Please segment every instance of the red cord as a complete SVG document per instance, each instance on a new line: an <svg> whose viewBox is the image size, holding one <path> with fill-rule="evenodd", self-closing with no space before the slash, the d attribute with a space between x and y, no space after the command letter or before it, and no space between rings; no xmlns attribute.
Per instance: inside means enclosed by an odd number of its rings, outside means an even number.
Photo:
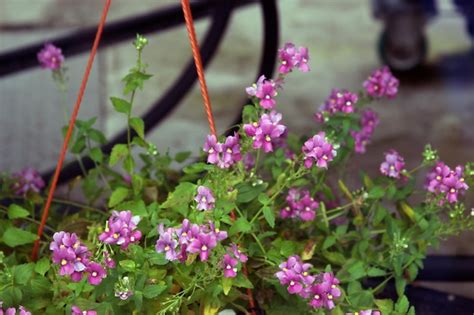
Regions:
<svg viewBox="0 0 474 315"><path fill-rule="evenodd" d="M190 41L191 47L200 84L201 92L203 98L208 121L210 129L212 134L216 136L216 132L214 120L209 96L205 79L199 47L196 37L193 21L189 0L181 0L186 26ZM250 313L253 315L256 315L255 310L255 301L254 301L251 289L247 289L247 295L249 300L249 304L251 309ZM233 209L230 214L232 221L235 221L236 216ZM246 266L243 264L243 272L246 276L248 275Z"/></svg>
<svg viewBox="0 0 474 315"><path fill-rule="evenodd" d="M189 36L191 47L200 84L201 93L203 98L208 121L211 133L216 136L217 135L210 101L209 97L203 69L199 46L196 37L193 21L193 19L190 7L189 0L181 0L187 31Z"/></svg>
<svg viewBox="0 0 474 315"><path fill-rule="evenodd" d="M38 239L35 241L31 257L33 261L37 261L40 242L47 219L52 200L57 184L60 172L62 167L74 126L81 104L82 100L87 84L89 76L100 40L110 5L112 0L106 0L106 1L98 27L93 46L89 56L88 62L86 68L79 91L66 134L55 171L48 194L48 197L43 212L40 225L37 233Z"/></svg>

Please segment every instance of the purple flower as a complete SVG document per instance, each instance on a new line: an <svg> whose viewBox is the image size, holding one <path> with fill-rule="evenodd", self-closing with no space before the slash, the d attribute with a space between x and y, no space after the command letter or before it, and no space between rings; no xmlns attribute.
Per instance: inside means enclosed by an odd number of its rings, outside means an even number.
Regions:
<svg viewBox="0 0 474 315"><path fill-rule="evenodd" d="M273 111L268 114L263 114L260 118L258 123L246 124L244 126L244 130L247 136L252 137L253 141L253 148L258 149L263 148L264 152L272 152L274 148L274 142L284 135L286 128L285 126L279 123L283 116L275 111Z"/></svg>
<svg viewBox="0 0 474 315"><path fill-rule="evenodd" d="M219 160L220 160L219 155L222 151L222 146L221 144L217 142L217 140L216 136L212 135L208 135L206 141L204 145L203 150L208 153L208 155L207 162L211 164L217 164Z"/></svg>
<svg viewBox="0 0 474 315"><path fill-rule="evenodd" d="M397 78L395 78L387 66L384 66L383 68L375 70L363 84L364 88L369 95L375 98L380 98L384 96L391 98L395 97L398 91L399 81Z"/></svg>
<svg viewBox="0 0 474 315"><path fill-rule="evenodd" d="M234 256L237 259L241 262L244 263L248 261L248 257L243 253L241 252L237 244L232 243L230 248L231 252Z"/></svg>
<svg viewBox="0 0 474 315"><path fill-rule="evenodd" d="M54 44L47 43L42 50L37 53L37 58L42 68L53 70L57 70L61 68L62 64L64 61L64 57L62 53L61 49L53 45Z"/></svg>
<svg viewBox="0 0 474 315"><path fill-rule="evenodd" d="M252 86L246 88L246 93L250 96L256 96L257 91L260 86L261 86L266 79L267 78L263 75L261 75L258 79L256 83L252 84Z"/></svg>
<svg viewBox="0 0 474 315"><path fill-rule="evenodd" d="M72 233L72 234L62 231L60 232L56 232L53 236L53 240L50 244L50 250L53 251L52 259L54 263L60 266L59 274L63 276L67 275L76 277L82 277L81 273L84 272L88 264L88 258L92 255L86 247L81 243L76 234Z"/></svg>
<svg viewBox="0 0 474 315"><path fill-rule="evenodd" d="M333 298L338 298L341 296L341 292L338 286L337 285L341 282L332 274L334 273L326 272L322 274L322 283L327 285L327 293Z"/></svg>
<svg viewBox="0 0 474 315"><path fill-rule="evenodd" d="M299 204L299 215L302 221L311 221L315 219L316 213L315 211L319 206L318 202L317 202L310 196L308 191L306 191L303 198L301 200Z"/></svg>
<svg viewBox="0 0 474 315"><path fill-rule="evenodd" d="M97 312L93 310L82 311L78 306L72 306L72 315L97 315Z"/></svg>
<svg viewBox="0 0 474 315"><path fill-rule="evenodd" d="M199 253L200 259L201 261L205 261L208 259L210 251L211 250L217 245L217 240L214 234L208 234L202 233L198 235L196 239L194 239L188 247L188 251L191 253Z"/></svg>
<svg viewBox="0 0 474 315"><path fill-rule="evenodd" d="M30 167L28 167L13 175L13 179L16 180L12 186L13 191L14 190L17 195L24 195L30 191L38 193L45 185L44 181L36 170Z"/></svg>
<svg viewBox="0 0 474 315"><path fill-rule="evenodd" d="M103 260L104 264L107 268L114 269L116 267L116 263L111 257L109 252L108 251L104 251L103 254Z"/></svg>
<svg viewBox="0 0 474 315"><path fill-rule="evenodd" d="M105 277L107 276L107 272L106 271L102 266L102 265L98 263L93 262L88 265L87 273L88 271L88 281L90 284L95 286L100 284Z"/></svg>
<svg viewBox="0 0 474 315"><path fill-rule="evenodd" d="M113 244L120 245L122 249L127 249L129 244L136 243L140 241L142 235L140 230L135 230L140 220L140 216L132 216L131 211L113 211L111 216L108 221L106 225L105 231L99 235L99 240L105 243L109 244Z"/></svg>
<svg viewBox="0 0 474 315"><path fill-rule="evenodd" d="M462 166L458 166L452 171L447 165L442 162L438 162L432 170L432 171L428 173L425 186L427 190L433 193L438 196L443 196L439 204L443 204L446 199L450 203L456 203L458 200L458 196L463 194L469 188L465 181L463 174L463 170Z"/></svg>
<svg viewBox="0 0 474 315"><path fill-rule="evenodd" d="M224 277L229 278L233 278L237 276L237 271L238 269L236 267L238 263L238 260L232 257L228 254L224 254L223 261L222 263L224 272Z"/></svg>
<svg viewBox="0 0 474 315"><path fill-rule="evenodd" d="M382 315L380 311L376 310L361 310L361 311L354 313L346 313L346 315Z"/></svg>
<svg viewBox="0 0 474 315"><path fill-rule="evenodd" d="M198 204L197 205L197 209L200 210L210 210L214 209L215 205L215 199L212 193L212 190L204 186L199 186L197 190L198 194L197 195L194 199Z"/></svg>
<svg viewBox="0 0 474 315"><path fill-rule="evenodd" d="M385 161L381 163L380 167L380 171L383 175L394 178L399 179L401 171L405 168L405 164L404 160L402 156L400 156L398 152L392 149L385 153Z"/></svg>
<svg viewBox="0 0 474 315"><path fill-rule="evenodd" d="M298 68L301 72L306 72L311 71L308 64L309 58L308 48L304 47L300 47L296 49L295 45L291 43L286 43L283 48L279 49L278 56L280 61L280 65L278 69L280 74L286 74L290 72L295 68Z"/></svg>
<svg viewBox="0 0 474 315"><path fill-rule="evenodd" d="M214 164L223 169L228 168L234 164L242 159L240 151L240 147L238 134L234 134L234 136L228 136L223 144L217 141L216 136L212 135L208 135L205 143L203 149L208 154L207 163Z"/></svg>
<svg viewBox="0 0 474 315"><path fill-rule="evenodd" d="M160 237L157 241L155 248L158 253L163 253L164 251L166 259L173 261L179 258L175 250L178 244L176 240L174 239L171 231L169 231L164 233L160 233Z"/></svg>
<svg viewBox="0 0 474 315"><path fill-rule="evenodd" d="M249 152L244 155L243 162L244 166L247 171L252 169L255 165L255 157Z"/></svg>
<svg viewBox="0 0 474 315"><path fill-rule="evenodd" d="M276 104L276 100L275 102L274 98L277 94L276 87L275 83L271 80L265 80L261 85L257 87L257 90L255 96L260 99L260 106L261 106L265 109L273 109Z"/></svg>
<svg viewBox="0 0 474 315"><path fill-rule="evenodd" d="M213 233L216 238L217 241L221 241L227 238L228 236L227 232L225 231L221 231L218 227L217 229L212 221L209 221L210 232Z"/></svg>
<svg viewBox="0 0 474 315"><path fill-rule="evenodd" d="M376 126L379 124L379 119L377 113L369 109L367 109L362 112L361 119L361 130L365 133L369 135L372 135Z"/></svg>
<svg viewBox="0 0 474 315"><path fill-rule="evenodd" d="M17 314L17 310L16 309L12 307L7 309L4 311L2 307L3 303L3 301L0 301L0 315L13 315ZM31 312L27 310L22 306L19 306L18 311L20 315L31 315Z"/></svg>
<svg viewBox="0 0 474 315"><path fill-rule="evenodd" d="M302 150L305 156L304 160L304 164L306 168L311 168L314 162L316 166L320 168L328 168L328 162L333 160L337 153L332 144L328 142L325 133L321 131L305 142L303 146Z"/></svg>
<svg viewBox="0 0 474 315"><path fill-rule="evenodd" d="M358 95L349 91L345 90L332 89L331 93L315 115L317 121L324 122L323 113L327 113L329 116L339 112L346 113L351 113L355 111L355 105L358 100Z"/></svg>
<svg viewBox="0 0 474 315"><path fill-rule="evenodd" d="M227 168L234 164L236 162L240 161L242 158L240 150L239 137L237 133L234 133L234 136L228 136L222 146L222 164L221 168Z"/></svg>

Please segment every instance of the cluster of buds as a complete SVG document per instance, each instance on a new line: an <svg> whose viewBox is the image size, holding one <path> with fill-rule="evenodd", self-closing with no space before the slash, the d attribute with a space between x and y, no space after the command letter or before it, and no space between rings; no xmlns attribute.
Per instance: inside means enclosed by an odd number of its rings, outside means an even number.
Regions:
<svg viewBox="0 0 474 315"><path fill-rule="evenodd" d="M39 193L45 185L45 183L38 172L38 171L30 167L28 167L17 173L13 174L13 180L14 182L11 188L14 190L15 194L20 195L25 195L29 192L34 192Z"/></svg>

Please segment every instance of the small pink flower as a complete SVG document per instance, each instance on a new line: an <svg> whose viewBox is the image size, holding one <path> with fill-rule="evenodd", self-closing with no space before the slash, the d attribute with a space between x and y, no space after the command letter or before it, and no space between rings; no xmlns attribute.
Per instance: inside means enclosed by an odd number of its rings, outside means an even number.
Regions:
<svg viewBox="0 0 474 315"><path fill-rule="evenodd" d="M57 70L61 68L62 64L64 61L64 57L60 48L57 47L52 44L48 43L44 47L37 55L38 60L42 68L53 70Z"/></svg>

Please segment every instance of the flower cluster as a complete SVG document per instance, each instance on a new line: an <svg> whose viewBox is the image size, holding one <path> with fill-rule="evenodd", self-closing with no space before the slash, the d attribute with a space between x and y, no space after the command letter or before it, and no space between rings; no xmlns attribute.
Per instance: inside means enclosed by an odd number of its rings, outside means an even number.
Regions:
<svg viewBox="0 0 474 315"><path fill-rule="evenodd" d="M387 66L385 66L380 69L375 70L363 84L364 88L369 95L375 98L380 98L385 96L389 98L393 98L397 95L399 83L399 79L395 78Z"/></svg>
<svg viewBox="0 0 474 315"><path fill-rule="evenodd" d="M265 109L273 109L276 104L274 97L276 97L278 93L277 94L277 89L280 85L276 82L272 80L266 79L265 75L261 75L256 83L252 84L252 86L246 88L247 94L252 97L256 97L259 101L260 106Z"/></svg>
<svg viewBox="0 0 474 315"><path fill-rule="evenodd" d="M86 310L82 311L78 306L72 306L72 310L71 308L72 313L70 314L75 315L97 315L97 312L93 310Z"/></svg>
<svg viewBox="0 0 474 315"><path fill-rule="evenodd" d="M0 315L4 315L2 314L9 315L13 315L17 314L17 309L12 307L5 310L3 308L3 301L0 301ZM21 315L31 315L32 313L24 308L23 306L19 306L18 310L18 314Z"/></svg>
<svg viewBox="0 0 474 315"><path fill-rule="evenodd" d="M265 113L260 117L259 122L255 122L251 124L245 124L243 128L247 136L252 137L253 143L253 148L258 149L263 148L264 152L272 152L274 148L279 146L280 138L285 138L285 134L287 127L280 123L282 118L281 114L275 111L271 111L269 114Z"/></svg>
<svg viewBox="0 0 474 315"><path fill-rule="evenodd" d="M437 162L434 168L429 172L427 176L425 185L427 190L435 194L435 195L442 196L442 200L439 202L443 203L446 199L450 203L456 203L458 200L458 196L463 194L470 187L465 183L464 174L464 170L462 166L458 166L453 170L448 166L442 162Z"/></svg>
<svg viewBox="0 0 474 315"><path fill-rule="evenodd" d="M40 64L42 68L53 70L57 70L61 68L62 64L64 61L64 57L61 49L57 47L52 44L48 43L44 47L41 51L38 52L37 57Z"/></svg>
<svg viewBox="0 0 474 315"><path fill-rule="evenodd" d="M382 313L380 311L376 310L363 310L353 313L346 313L346 315L382 315Z"/></svg>
<svg viewBox="0 0 474 315"><path fill-rule="evenodd" d="M203 150L208 154L207 163L214 164L223 169L228 168L234 164L242 159L240 150L239 137L237 133L233 136L228 136L223 144L217 141L217 137L214 135L208 135L207 139L204 145Z"/></svg>
<svg viewBox="0 0 474 315"><path fill-rule="evenodd" d="M99 240L107 244L113 244L120 245L122 249L125 249L131 244L139 242L142 235L140 230L136 230L138 224L140 220L140 216L132 216L131 211L112 211L112 216L108 220L106 224L105 231L99 235Z"/></svg>
<svg viewBox="0 0 474 315"><path fill-rule="evenodd" d="M308 64L309 59L309 55L308 48L302 47L297 48L294 44L290 43L286 43L283 48L279 49L278 54L279 59L280 63L278 70L280 74L286 74L290 72L295 68L297 68L303 72L307 72L311 70Z"/></svg>
<svg viewBox="0 0 474 315"><path fill-rule="evenodd" d="M355 144L355 152L360 153L365 153L366 149L366 146L370 141L374 132L375 128L379 123L379 119L377 113L369 109L366 110L361 113L360 126L360 130L356 131L352 130L350 135L353 137Z"/></svg>
<svg viewBox="0 0 474 315"><path fill-rule="evenodd" d="M203 225L191 224L189 220L184 219L180 227L176 228L167 228L166 231L161 223L158 230L160 236L156 244L156 251L159 253L165 253L166 259L171 261L178 260L182 262L187 261L188 253L195 254L199 254L200 260L203 261L207 261L211 250L217 246L217 242L221 241L227 238L227 232L221 231L211 222L207 225Z"/></svg>
<svg viewBox="0 0 474 315"><path fill-rule="evenodd" d="M299 217L302 221L313 221L316 215L316 210L319 206L318 202L313 198L311 196L308 190L299 191L296 189L290 189L286 198L287 203L288 205L280 211L280 217L284 219L285 218L295 218Z"/></svg>
<svg viewBox="0 0 474 315"><path fill-rule="evenodd" d="M17 195L24 195L29 192L34 192L38 193L45 185L45 183L39 174L38 171L30 167L28 167L17 173L13 174L13 178L14 182L12 188Z"/></svg>
<svg viewBox="0 0 474 315"><path fill-rule="evenodd" d="M212 190L207 187L203 186L199 186L197 190L198 193L194 199L197 203L197 209L200 210L210 210L214 209L215 205L215 199L212 193Z"/></svg>
<svg viewBox="0 0 474 315"><path fill-rule="evenodd" d="M304 154L304 166L307 168L311 168L314 162L318 168L328 168L328 162L333 160L337 153L334 147L328 140L326 137L325 132L321 131L305 142L303 146L302 151Z"/></svg>
<svg viewBox="0 0 474 315"><path fill-rule="evenodd" d="M326 115L330 116L335 114L339 112L346 113L351 113L356 111L355 105L358 100L358 95L352 92L345 90L332 89L331 93L319 110L315 115L316 120L320 122L324 122L324 116Z"/></svg>
<svg viewBox="0 0 474 315"><path fill-rule="evenodd" d="M104 267L100 264L96 262L90 261L91 253L88 249L79 239L75 233L69 233L63 231L57 232L53 235L53 240L50 244L50 249L53 253L52 259L54 263L60 265L59 274L62 276L70 276L72 280L76 282L81 281L84 275L87 274L88 282L93 285L99 285L106 276L107 273Z"/></svg>
<svg viewBox="0 0 474 315"><path fill-rule="evenodd" d="M312 267L312 265L308 263L304 263L299 256L295 255L289 257L287 261L279 265L280 269L275 275L279 280L281 285L287 286L287 289L290 294L296 294L305 299L309 299L309 304L314 308L320 308L333 309L335 306L334 300L341 296L341 292L338 286L339 280L331 273L327 272L313 276L309 271Z"/></svg>
<svg viewBox="0 0 474 315"><path fill-rule="evenodd" d="M240 251L239 247L235 244L231 244L230 248L228 248L228 253L224 254L222 262L222 266L224 273L224 277L229 278L233 278L237 276L238 266L238 262L244 263L248 261L248 257Z"/></svg>
<svg viewBox="0 0 474 315"><path fill-rule="evenodd" d="M383 175L394 178L399 179L402 172L405 166L404 158L396 151L392 149L385 153L384 152L385 157L385 161L381 163L380 167L380 171Z"/></svg>

